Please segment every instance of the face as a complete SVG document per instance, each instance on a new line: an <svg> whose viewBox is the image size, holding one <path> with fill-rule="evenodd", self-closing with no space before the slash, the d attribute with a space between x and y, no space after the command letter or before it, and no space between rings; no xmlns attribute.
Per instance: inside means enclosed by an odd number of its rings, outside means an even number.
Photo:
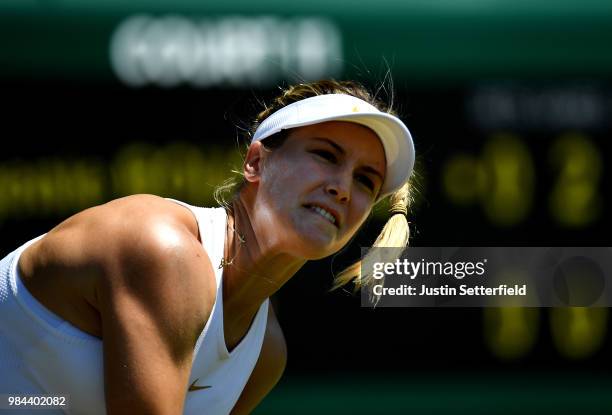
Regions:
<svg viewBox="0 0 612 415"><path fill-rule="evenodd" d="M366 127L348 122L333 121L293 129L282 146L271 151L260 148L261 157L259 174L247 180L257 184L255 211L261 230L272 229L267 235L271 243L276 243L291 254L308 259L317 259L333 254L346 245L364 222L371 210L383 183L386 164L383 147L376 134ZM248 163L251 150L247 156Z"/></svg>

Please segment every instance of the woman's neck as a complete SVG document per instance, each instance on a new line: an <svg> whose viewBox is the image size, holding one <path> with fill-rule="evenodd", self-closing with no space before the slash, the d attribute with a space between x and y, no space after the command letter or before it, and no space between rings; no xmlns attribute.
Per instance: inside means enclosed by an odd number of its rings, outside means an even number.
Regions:
<svg viewBox="0 0 612 415"><path fill-rule="evenodd" d="M286 282L305 264L306 260L294 257L282 252L281 246L268 242L275 239L264 235L260 235L255 232L253 227L252 214L246 206L245 201L240 197L232 203L232 211L228 216L228 225L226 231L226 242L224 250L225 260L232 263L224 267L223 276L223 294L224 314L226 318L225 328L240 331L244 327L248 328L255 314L264 300L274 294ZM239 241L241 236L245 242ZM275 233L279 230L269 230Z"/></svg>

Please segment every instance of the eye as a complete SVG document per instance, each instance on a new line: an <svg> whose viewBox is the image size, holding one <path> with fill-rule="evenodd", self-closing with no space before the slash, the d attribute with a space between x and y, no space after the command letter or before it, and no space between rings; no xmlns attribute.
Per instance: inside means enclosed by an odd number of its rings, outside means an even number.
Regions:
<svg viewBox="0 0 612 415"><path fill-rule="evenodd" d="M358 175L357 174L356 179L365 186L371 191L374 191L375 186L374 183L368 176L364 175Z"/></svg>
<svg viewBox="0 0 612 415"><path fill-rule="evenodd" d="M325 150L314 150L311 152L326 160L330 162L334 163L338 162L336 157L332 152Z"/></svg>

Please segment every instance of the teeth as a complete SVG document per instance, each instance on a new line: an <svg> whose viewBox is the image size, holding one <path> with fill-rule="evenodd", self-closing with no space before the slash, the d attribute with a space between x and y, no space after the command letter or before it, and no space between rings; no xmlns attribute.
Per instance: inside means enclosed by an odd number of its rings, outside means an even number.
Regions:
<svg viewBox="0 0 612 415"><path fill-rule="evenodd" d="M336 222L334 216L325 210L317 206L311 206L310 209L318 213L322 216L324 217L332 223L335 224Z"/></svg>

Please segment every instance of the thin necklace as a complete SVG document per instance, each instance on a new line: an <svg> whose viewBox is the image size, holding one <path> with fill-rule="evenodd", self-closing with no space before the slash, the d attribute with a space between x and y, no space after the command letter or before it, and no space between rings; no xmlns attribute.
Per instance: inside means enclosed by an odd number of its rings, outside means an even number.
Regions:
<svg viewBox="0 0 612 415"><path fill-rule="evenodd" d="M223 256L219 266L219 269L232 265L239 252L241 247L246 241L244 236L232 226L232 231L237 237L239 241L238 249L236 251L235 255L231 259L227 260ZM229 227L229 216L226 220L226 231ZM229 243L228 240L230 238L226 238L226 245ZM229 251L229 245L228 248Z"/></svg>

